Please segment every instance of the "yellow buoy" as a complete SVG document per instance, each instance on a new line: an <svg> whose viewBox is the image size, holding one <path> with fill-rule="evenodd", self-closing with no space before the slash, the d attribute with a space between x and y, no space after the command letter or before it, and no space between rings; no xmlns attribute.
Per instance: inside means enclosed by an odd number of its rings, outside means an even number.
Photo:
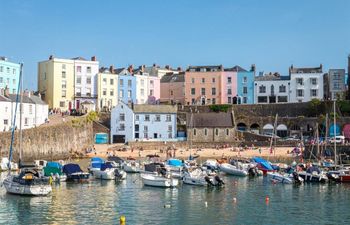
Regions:
<svg viewBox="0 0 350 225"><path fill-rule="evenodd" d="M121 216L120 217L120 225L125 225L126 223L126 219L124 215L123 215Z"/></svg>

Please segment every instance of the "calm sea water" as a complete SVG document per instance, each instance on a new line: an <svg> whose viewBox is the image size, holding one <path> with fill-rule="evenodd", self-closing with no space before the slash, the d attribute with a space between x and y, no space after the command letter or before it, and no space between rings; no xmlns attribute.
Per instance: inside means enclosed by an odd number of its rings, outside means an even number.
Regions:
<svg viewBox="0 0 350 225"><path fill-rule="evenodd" d="M223 188L207 188L184 185L173 189L166 189L143 186L138 174L128 175L127 179L119 184L112 181L92 181L87 184L74 184L64 183L53 186L53 193L47 197L23 197L6 194L5 189L0 187L0 224L119 224L119 216L125 215L127 224L258 224L350 224L349 208L350 204L350 185L343 184L307 185L296 186L290 185L272 184L262 177L252 179L223 176L227 186ZM267 195L271 198L268 204L264 201ZM164 204L172 206L165 208ZM236 202L232 200L236 197Z"/></svg>

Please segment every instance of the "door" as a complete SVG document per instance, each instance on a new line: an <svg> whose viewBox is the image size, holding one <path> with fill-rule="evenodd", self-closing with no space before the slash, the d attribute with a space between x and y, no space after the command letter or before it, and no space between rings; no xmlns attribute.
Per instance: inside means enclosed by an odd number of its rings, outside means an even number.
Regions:
<svg viewBox="0 0 350 225"><path fill-rule="evenodd" d="M158 137L157 133L154 133L154 139L157 139Z"/></svg>
<svg viewBox="0 0 350 225"><path fill-rule="evenodd" d="M113 143L125 143L125 135L113 135Z"/></svg>

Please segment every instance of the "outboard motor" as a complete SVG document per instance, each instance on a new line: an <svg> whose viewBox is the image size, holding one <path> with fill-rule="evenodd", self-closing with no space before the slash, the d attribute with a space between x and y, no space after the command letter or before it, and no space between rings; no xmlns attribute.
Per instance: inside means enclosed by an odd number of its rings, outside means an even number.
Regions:
<svg viewBox="0 0 350 225"><path fill-rule="evenodd" d="M328 179L329 179L329 181L335 182L339 182L340 180L339 176L333 173L328 173L326 174Z"/></svg>
<svg viewBox="0 0 350 225"><path fill-rule="evenodd" d="M214 186L214 184L210 179L208 176L204 176L206 177L204 178L207 183L212 186Z"/></svg>
<svg viewBox="0 0 350 225"><path fill-rule="evenodd" d="M163 176L166 176L166 172L167 174L166 168L162 167L160 170L160 174Z"/></svg>
<svg viewBox="0 0 350 225"><path fill-rule="evenodd" d="M256 168L254 167L250 167L252 168L249 168L248 172L249 176L255 177L257 174Z"/></svg>
<svg viewBox="0 0 350 225"><path fill-rule="evenodd" d="M122 176L119 171L120 170L116 169L114 170L115 178L120 179Z"/></svg>
<svg viewBox="0 0 350 225"><path fill-rule="evenodd" d="M215 179L217 182L218 186L221 186L225 184L223 180L217 175L216 177L215 175Z"/></svg>
<svg viewBox="0 0 350 225"><path fill-rule="evenodd" d="M300 178L297 172L294 172L292 173L295 184L301 184Z"/></svg>

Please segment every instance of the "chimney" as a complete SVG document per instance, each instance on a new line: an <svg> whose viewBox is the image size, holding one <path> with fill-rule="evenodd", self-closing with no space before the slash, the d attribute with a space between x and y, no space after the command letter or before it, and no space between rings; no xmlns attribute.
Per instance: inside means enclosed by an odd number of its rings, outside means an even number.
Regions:
<svg viewBox="0 0 350 225"><path fill-rule="evenodd" d="M157 66L156 63L153 63L153 67L156 67Z"/></svg>
<svg viewBox="0 0 350 225"><path fill-rule="evenodd" d="M170 66L168 65L166 65L165 68L169 70L170 70Z"/></svg>
<svg viewBox="0 0 350 225"><path fill-rule="evenodd" d="M133 74L133 69L134 71L133 66L134 65L130 65L128 68L128 72L132 74Z"/></svg>
<svg viewBox="0 0 350 225"><path fill-rule="evenodd" d="M96 56L92 56L91 59L91 61L96 61Z"/></svg>
<svg viewBox="0 0 350 225"><path fill-rule="evenodd" d="M111 64L109 69L110 73L114 73L114 66L112 65Z"/></svg>
<svg viewBox="0 0 350 225"><path fill-rule="evenodd" d="M182 68L181 67L177 67L177 71L181 72L182 70Z"/></svg>
<svg viewBox="0 0 350 225"><path fill-rule="evenodd" d="M51 55L49 56L49 60L51 60L55 57L52 55Z"/></svg>
<svg viewBox="0 0 350 225"><path fill-rule="evenodd" d="M251 71L254 72L254 75L256 71L256 67L255 64L252 64L251 67Z"/></svg>

